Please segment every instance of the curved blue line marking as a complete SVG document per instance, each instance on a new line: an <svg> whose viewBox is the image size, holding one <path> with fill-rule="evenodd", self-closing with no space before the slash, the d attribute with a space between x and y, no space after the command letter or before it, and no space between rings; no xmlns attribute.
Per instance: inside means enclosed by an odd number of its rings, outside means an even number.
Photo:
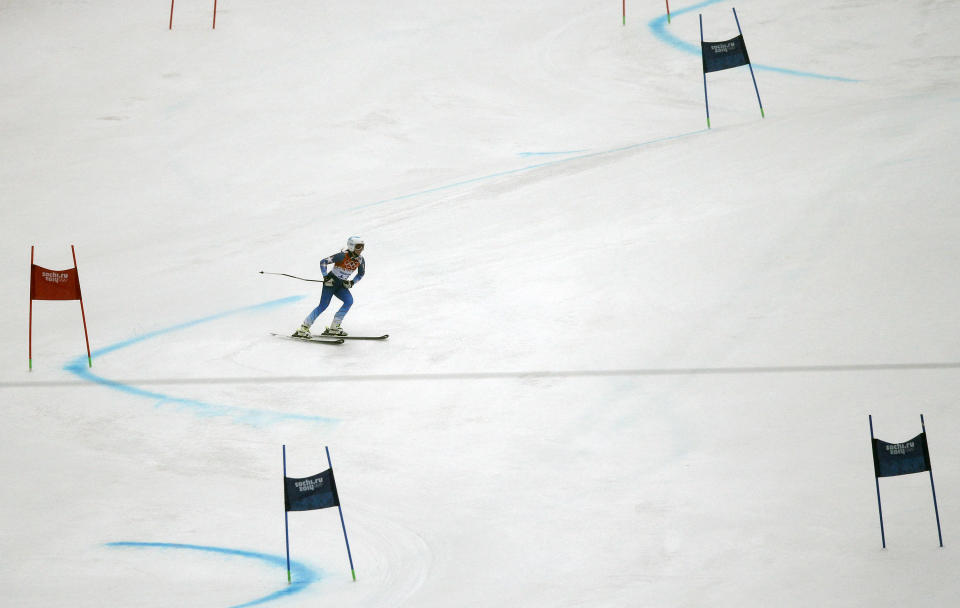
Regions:
<svg viewBox="0 0 960 608"><path fill-rule="evenodd" d="M286 566L285 557L261 553L217 547L188 544L149 542L112 542L105 545L109 547L126 548L141 548L174 549L197 551L254 559L264 562L271 566L278 566L285 570ZM321 579L321 575L301 563L291 560L290 564L293 581L290 585L278 591L245 603L232 606L231 608L244 608L265 603L286 597L304 591L309 585Z"/></svg>
<svg viewBox="0 0 960 608"><path fill-rule="evenodd" d="M170 403L181 409L187 409L202 417L229 416L240 422L258 426L285 420L298 420L323 423L336 423L337 419L318 416L286 413L209 403L193 399L178 397L141 388L106 378L93 373L89 368L86 355L82 355L67 363L63 368L84 380L132 395L154 400L156 408ZM197 319L155 331L93 351L94 358L167 334L242 313L261 311L289 304L302 299L306 296L291 296L254 305L239 308Z"/></svg>
<svg viewBox="0 0 960 608"><path fill-rule="evenodd" d="M667 17L663 15L648 21L648 26L654 35L662 41L680 50L691 54L700 55L701 51L699 46L686 42L667 32ZM793 76L847 82L860 82L856 79L826 75L758 64L752 64L755 69L775 72ZM682 15L722 1L723 0L705 0L707 1L685 8L670 12L672 16Z"/></svg>

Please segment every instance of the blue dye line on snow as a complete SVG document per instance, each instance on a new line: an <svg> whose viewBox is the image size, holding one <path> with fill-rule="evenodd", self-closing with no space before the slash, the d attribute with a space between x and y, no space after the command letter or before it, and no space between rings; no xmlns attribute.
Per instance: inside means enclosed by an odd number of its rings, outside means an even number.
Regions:
<svg viewBox="0 0 960 608"><path fill-rule="evenodd" d="M707 132L706 128L696 131L665 137L611 149L583 154L567 158L547 161L535 164L451 183L432 188L353 207L349 211L354 211L422 196L511 175L532 171L560 164L581 160L592 157L622 152L675 139Z"/></svg>
<svg viewBox="0 0 960 608"><path fill-rule="evenodd" d="M558 156L574 154L581 154L587 152L587 150L572 150L568 151L539 152L521 152L517 155L523 157L542 156Z"/></svg>
<svg viewBox="0 0 960 608"><path fill-rule="evenodd" d="M197 415L205 417L229 416L238 421L257 426L287 420L298 420L323 423L335 423L336 419L317 416L287 413L209 403L193 399L178 397L137 387L97 375L89 369L86 355L82 355L67 363L64 369L84 380L132 395L154 400L157 407L168 404L191 411ZM306 296L291 296L254 305L239 308L204 317L155 331L99 349L92 353L94 359L115 351L132 346L157 337L242 313L262 311L299 301Z"/></svg>
<svg viewBox="0 0 960 608"><path fill-rule="evenodd" d="M662 41L678 49L691 54L700 55L702 51L698 45L688 43L667 32L668 23L667 18L664 14L648 22L648 26L654 35ZM847 82L859 82L859 80L848 78L801 71L758 64L752 64L754 69L774 72L792 76ZM671 12L672 17L695 11L724 0L707 0L698 4ZM677 27L670 23L670 28Z"/></svg>
<svg viewBox="0 0 960 608"><path fill-rule="evenodd" d="M105 545L109 547L120 548L143 548L169 550L185 550L212 553L229 556L247 558L264 562L270 566L277 566L284 570L286 569L286 557L261 553L218 547L187 544L151 542L112 542ZM303 591L310 585L321 579L320 575L301 563L291 560L290 565L293 582L280 590L245 603L232 606L231 608L244 608L258 605L290 596Z"/></svg>

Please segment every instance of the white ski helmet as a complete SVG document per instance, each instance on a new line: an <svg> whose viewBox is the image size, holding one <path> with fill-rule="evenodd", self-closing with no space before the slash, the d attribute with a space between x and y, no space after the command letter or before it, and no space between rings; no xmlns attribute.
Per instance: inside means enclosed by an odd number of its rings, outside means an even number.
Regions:
<svg viewBox="0 0 960 608"><path fill-rule="evenodd" d="M359 254L363 251L364 247L364 241L361 237L357 236L352 236L348 238L347 245L347 250L352 253Z"/></svg>

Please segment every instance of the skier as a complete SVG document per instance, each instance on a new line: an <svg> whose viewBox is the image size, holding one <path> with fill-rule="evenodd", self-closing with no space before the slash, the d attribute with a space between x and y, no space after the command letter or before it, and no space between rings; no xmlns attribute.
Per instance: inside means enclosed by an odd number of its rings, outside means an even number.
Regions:
<svg viewBox="0 0 960 608"><path fill-rule="evenodd" d="M319 304L313 309L293 335L296 337L311 338L310 328L319 315L328 307L334 295L344 303L335 314L332 324L320 335L327 336L346 336L347 334L341 327L342 320L353 304L353 298L350 289L363 278L365 271L365 261L362 255L364 247L364 240L358 236L350 236L347 242L347 248L320 261L321 273L324 278L323 287ZM327 269L330 264L334 265L328 274ZM357 274L351 279L355 270Z"/></svg>

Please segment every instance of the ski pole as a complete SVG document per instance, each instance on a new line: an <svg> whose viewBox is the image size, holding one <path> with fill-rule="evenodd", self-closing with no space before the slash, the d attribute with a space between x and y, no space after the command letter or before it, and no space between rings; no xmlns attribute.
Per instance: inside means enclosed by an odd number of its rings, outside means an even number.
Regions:
<svg viewBox="0 0 960 608"><path fill-rule="evenodd" d="M299 277L285 273L267 272L261 270L259 274L266 274L273 275L284 276L304 281L313 282L324 282L324 279L310 279Z"/></svg>

